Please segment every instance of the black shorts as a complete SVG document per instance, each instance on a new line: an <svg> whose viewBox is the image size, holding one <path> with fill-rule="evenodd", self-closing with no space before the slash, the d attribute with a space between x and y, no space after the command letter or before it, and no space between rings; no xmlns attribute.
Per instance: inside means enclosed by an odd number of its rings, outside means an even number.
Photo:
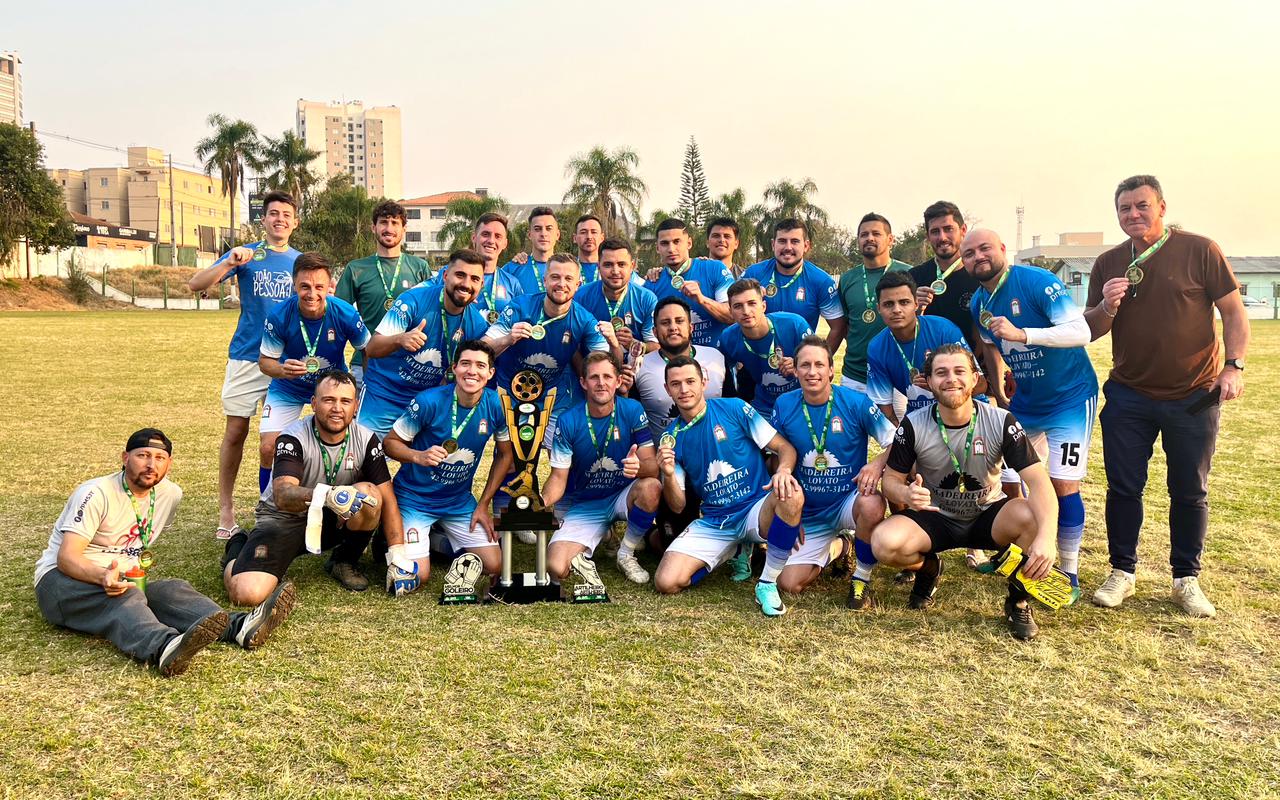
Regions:
<svg viewBox="0 0 1280 800"><path fill-rule="evenodd" d="M305 545L306 517L304 513L295 519L283 519L275 517L259 517L253 530L248 533L248 538L232 566L232 575L253 571L273 574L278 580L283 578L293 560L307 552ZM339 519L331 510L325 509L323 513L321 549L328 550L334 548L351 533L338 527Z"/></svg>
<svg viewBox="0 0 1280 800"><path fill-rule="evenodd" d="M995 543L992 537L992 528L997 515L1008 501L1009 497L1003 497L998 501L990 506L971 522L963 523L948 517L939 512L906 510L897 513L914 521L929 536L931 543L931 552L935 553L957 548L991 550L1000 550L1003 546Z"/></svg>

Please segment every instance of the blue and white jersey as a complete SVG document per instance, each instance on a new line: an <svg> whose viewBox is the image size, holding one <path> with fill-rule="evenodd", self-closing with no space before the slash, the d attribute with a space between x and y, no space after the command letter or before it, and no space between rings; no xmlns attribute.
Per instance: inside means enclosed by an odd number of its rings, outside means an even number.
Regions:
<svg viewBox="0 0 1280 800"><path fill-rule="evenodd" d="M597 322L577 301L571 303L566 316L553 322L547 322L544 311L545 293L521 295L512 302L485 334L485 338L494 339L509 335L515 324L523 321L532 325L541 323L547 331L544 339L525 338L513 344L498 356L496 374L497 386L510 390L511 381L518 372L528 369L536 371L542 378L547 389L557 388L555 409L562 410L572 404L577 377L571 365L574 352L609 351L609 344L596 328Z"/></svg>
<svg viewBox="0 0 1280 800"><path fill-rule="evenodd" d="M240 300L240 311L236 329L230 341L228 355L231 360L257 361L265 322L269 311L282 301L294 294L292 279L293 263L301 253L292 247L280 253L265 247L264 242L244 246L265 252L265 258L260 261L252 260L235 268L222 278L222 282L236 278ZM226 259L228 252L215 263L220 263Z"/></svg>
<svg viewBox="0 0 1280 800"><path fill-rule="evenodd" d="M867 463L868 439L873 438L885 449L892 443L895 427L866 394L848 387L833 384L830 419L823 434L827 411L826 404L814 406L806 403L801 389L779 397L770 422L797 451L795 476L805 492L803 518L804 522L829 522L856 487L857 474ZM820 471L815 465L819 451L814 436L822 442L826 468Z"/></svg>
<svg viewBox="0 0 1280 800"><path fill-rule="evenodd" d="M516 297L526 292L517 278L510 272L504 269L498 269L491 273L484 273L484 286L481 296L475 299L474 305L486 319L486 325L489 324L489 312L493 311L500 315L512 301Z"/></svg>
<svg viewBox="0 0 1280 800"><path fill-rule="evenodd" d="M579 260L581 271L581 281L583 285L594 282L598 280L598 272L599 266L598 262L589 262Z"/></svg>
<svg viewBox="0 0 1280 800"><path fill-rule="evenodd" d="M657 281L645 281L645 287L652 291L658 300L671 296L678 297L691 305L692 341L695 345L716 347L721 333L727 326L717 320L699 303L692 302L681 291L671 286L672 270L664 266ZM693 258L681 276L686 281L697 281L703 295L718 302L727 302L729 286L735 281L731 272L722 262L705 258Z"/></svg>
<svg viewBox="0 0 1280 800"><path fill-rule="evenodd" d="M531 255L523 265L511 260L501 267L501 271L508 273L518 284L521 288L521 293L527 295L545 293L545 278L548 262L534 260Z"/></svg>
<svg viewBox="0 0 1280 800"><path fill-rule="evenodd" d="M615 494L630 484L633 479L624 477L622 463L633 445L651 446L653 442L646 415L640 403L625 397L616 397L613 414L599 419L591 417L586 402L576 405L560 415L550 450L550 466L555 469L570 469L563 502L567 506Z"/></svg>
<svg viewBox="0 0 1280 800"><path fill-rule="evenodd" d="M453 410L456 393L453 384L424 390L415 396L391 429L414 450L425 450L451 439L457 442L459 448L436 467L403 462L393 481L394 491L399 504L439 512L443 517L453 513L469 513L474 504L472 485L484 449L491 436L500 441L509 441L510 436L505 415L497 392L486 388L477 404L471 410L458 405L456 415L458 430L454 431Z"/></svg>
<svg viewBox="0 0 1280 800"><path fill-rule="evenodd" d="M773 297L766 296L766 311L771 315L777 312L789 312L803 317L812 329L816 329L819 317L830 320L842 318L844 314L837 291L837 283L831 276L815 264L805 261L799 275L786 276L776 271L776 259L771 258L748 267L743 274L743 278L752 278L760 282L763 288L767 288L771 282L778 287Z"/></svg>
<svg viewBox="0 0 1280 800"><path fill-rule="evenodd" d="M581 305L598 321L610 321L616 316L622 318L636 340L656 342L654 330L654 314L657 298L649 289L630 284L625 288L626 293L614 309L609 308L613 305L604 294L604 285L602 281L596 281L582 286L575 295L575 301Z"/></svg>
<svg viewBox="0 0 1280 800"><path fill-rule="evenodd" d="M963 334L952 322L941 316L920 316L918 320L919 327L916 336L910 342L898 342L888 328L879 332L868 345L867 358L868 369L867 394L875 404L892 406L894 389L908 398L907 414L936 401L931 392L912 383L910 371L913 368L923 374L926 356L943 344L960 344L968 351L968 345Z"/></svg>
<svg viewBox="0 0 1280 800"><path fill-rule="evenodd" d="M1077 409L1098 393L1097 377L1084 347L1058 348L1000 340L979 323L980 333L984 341L998 346L1016 381L1016 390L1009 408L1024 425L1035 427L1036 422L1064 409ZM985 287L979 286L970 304L971 315L977 320L984 307L994 315L1007 317L1018 328L1046 328L1068 323L1083 316L1069 291L1052 273L1040 268L1021 265L1009 265L1010 274L993 299Z"/></svg>
<svg viewBox="0 0 1280 800"><path fill-rule="evenodd" d="M314 354L320 365L318 371L293 378L273 378L268 391L305 404L311 399L320 373L331 368L346 372L345 349L348 342L357 350L363 350L372 337L355 307L345 301L332 296L326 297L323 317L315 320L304 319L299 312L298 297L294 295L274 307L268 314L260 339L259 354L282 362L291 359L306 360L310 354L301 329L305 327L307 337L315 347Z"/></svg>
<svg viewBox="0 0 1280 800"><path fill-rule="evenodd" d="M718 348L724 355L728 363L742 363L757 384L752 404L765 418L771 413L776 399L783 394L799 388L799 380L793 375L789 377L782 375L780 368L771 367L768 362L769 357L776 347L781 348L782 356L793 358L801 339L812 332L808 324L798 315L788 312L768 313L767 318L773 327L773 332L758 340L746 341L739 324L730 325L722 334Z"/></svg>
<svg viewBox="0 0 1280 800"><path fill-rule="evenodd" d="M736 398L707 399L705 414L685 430L676 431L684 426L684 419L677 415L665 431L675 436L675 478L698 493L702 500L702 518L717 527L742 515L762 496L770 479L762 452L776 433L775 429L748 404Z"/></svg>
<svg viewBox="0 0 1280 800"><path fill-rule="evenodd" d="M457 346L463 341L482 337L487 327L484 316L474 303L468 304L460 315L448 315L443 308L443 284L437 279L419 285L401 294L379 324L376 331L380 335L395 336L415 328L425 322L423 333L427 340L418 351L411 353L400 348L385 357L366 359L364 382L370 396L404 409L417 392L443 384Z"/></svg>

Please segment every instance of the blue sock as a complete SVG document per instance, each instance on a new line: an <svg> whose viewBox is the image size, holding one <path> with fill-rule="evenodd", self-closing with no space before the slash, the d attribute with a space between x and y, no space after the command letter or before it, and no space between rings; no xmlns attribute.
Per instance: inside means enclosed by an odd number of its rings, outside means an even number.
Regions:
<svg viewBox="0 0 1280 800"><path fill-rule="evenodd" d="M622 546L633 552L640 543L644 535L653 524L656 514L644 510L637 505L628 510L627 519L627 527Z"/></svg>
<svg viewBox="0 0 1280 800"><path fill-rule="evenodd" d="M778 575L782 570L799 536L799 526L787 523L779 516L775 515L769 528L767 540L766 562L761 574L760 580L764 582L775 582Z"/></svg>
<svg viewBox="0 0 1280 800"><path fill-rule="evenodd" d="M690 578L690 587L695 586L707 577L710 571L706 567L702 567L695 571Z"/></svg>
<svg viewBox="0 0 1280 800"><path fill-rule="evenodd" d="M266 468L260 467L259 472L259 480L260 494L265 491L270 482L272 472L271 468Z"/></svg>
<svg viewBox="0 0 1280 800"><path fill-rule="evenodd" d="M853 577L866 581L870 580L872 570L877 563L870 544L859 539L855 538L854 543L856 566Z"/></svg>
<svg viewBox="0 0 1280 800"><path fill-rule="evenodd" d="M1057 538L1060 568L1070 576L1073 586L1078 586L1078 565L1079 551L1083 535L1085 519L1085 510L1082 498L1079 493L1058 498L1059 508L1059 524Z"/></svg>

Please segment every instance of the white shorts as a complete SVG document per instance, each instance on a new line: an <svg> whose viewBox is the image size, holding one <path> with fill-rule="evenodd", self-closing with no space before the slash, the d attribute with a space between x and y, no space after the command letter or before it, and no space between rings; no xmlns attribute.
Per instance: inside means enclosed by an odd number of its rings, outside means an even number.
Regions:
<svg viewBox="0 0 1280 800"><path fill-rule="evenodd" d="M805 540L798 551L793 551L786 562L786 566L801 565L815 565L821 568L829 563L832 542L840 530L854 530L856 524L854 510L859 494L855 489L841 505L835 515L819 523L803 523Z"/></svg>
<svg viewBox="0 0 1280 800"><path fill-rule="evenodd" d="M570 542L585 546L588 558L592 556L595 548L608 533L611 525L614 521L628 518L628 498L633 484L629 483L614 495L605 496L589 502L578 503L568 508L562 513L557 509L557 518L561 520L561 526L552 535L549 543Z"/></svg>
<svg viewBox="0 0 1280 800"><path fill-rule="evenodd" d="M230 417L252 418L257 412L259 402L264 400L271 380L270 376L262 372L257 361L227 360L221 396L224 414Z"/></svg>
<svg viewBox="0 0 1280 800"><path fill-rule="evenodd" d="M716 526L700 518L691 523L668 547L667 552L681 553L698 559L707 564L708 570L713 570L722 562L733 555L741 541L764 542L759 529L759 520L763 506L769 496L767 492L736 520L728 520L721 526Z"/></svg>
<svg viewBox="0 0 1280 800"><path fill-rule="evenodd" d="M1031 419L1029 423L1020 419L1032 445L1045 463L1051 478L1069 481L1081 481L1086 476L1089 450L1093 431L1097 400L1095 395L1082 404L1042 419Z"/></svg>
<svg viewBox="0 0 1280 800"><path fill-rule="evenodd" d="M278 433L301 418L302 412L309 403L295 400L275 391L268 390L262 409L260 424L260 434Z"/></svg>
<svg viewBox="0 0 1280 800"><path fill-rule="evenodd" d="M478 526L472 527L470 521L477 504L472 497L467 509L446 512L418 510L401 503L400 509L405 539L405 555L414 560L430 557L430 534L433 525L439 524L438 530L443 532L453 550L476 549L484 547L497 547L499 543L490 541L484 529Z"/></svg>

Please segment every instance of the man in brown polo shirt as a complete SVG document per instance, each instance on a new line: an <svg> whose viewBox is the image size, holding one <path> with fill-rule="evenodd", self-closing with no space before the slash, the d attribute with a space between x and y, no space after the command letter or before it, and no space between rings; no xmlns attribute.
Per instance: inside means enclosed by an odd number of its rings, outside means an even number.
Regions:
<svg viewBox="0 0 1280 800"><path fill-rule="evenodd" d="M1119 224L1130 239L1098 257L1091 273L1086 315L1094 339L1112 333L1114 366L1103 388L1106 401L1101 413L1105 468L1107 477L1106 520L1112 573L1093 595L1094 604L1115 608L1134 592L1138 537L1143 520L1142 498L1154 443L1159 435L1168 463L1170 546L1174 601L1191 616L1212 617L1216 610L1200 589L1197 579L1208 519L1207 483L1219 425L1220 403L1240 397L1244 387L1244 360L1249 338L1249 323L1232 269L1216 244L1207 238L1164 226L1166 206L1160 185L1152 175L1128 177L1116 189L1115 202ZM1221 368L1213 313L1216 306L1222 318L1225 362Z"/></svg>

